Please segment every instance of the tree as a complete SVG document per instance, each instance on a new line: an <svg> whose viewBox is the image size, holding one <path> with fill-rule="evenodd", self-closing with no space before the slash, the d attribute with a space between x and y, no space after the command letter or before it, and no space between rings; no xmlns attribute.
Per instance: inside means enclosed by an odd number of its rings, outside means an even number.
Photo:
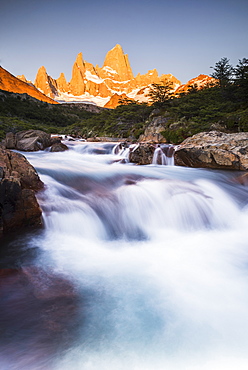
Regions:
<svg viewBox="0 0 248 370"><path fill-rule="evenodd" d="M239 62L234 70L234 74L236 78L236 80L241 81L248 80L248 59L246 58L241 59L243 60L239 60Z"/></svg>
<svg viewBox="0 0 248 370"><path fill-rule="evenodd" d="M248 59L246 58L241 59L243 60L239 60L239 62L234 69L234 73L235 77L234 83L237 88L237 93L236 93L239 99L243 101L247 101L248 97Z"/></svg>
<svg viewBox="0 0 248 370"><path fill-rule="evenodd" d="M131 99L125 98L119 98L118 103L118 105L128 105L137 104L137 102Z"/></svg>
<svg viewBox="0 0 248 370"><path fill-rule="evenodd" d="M172 82L166 81L160 84L155 83L151 84L150 89L148 95L149 99L153 104L162 105L167 102L172 98L172 95L174 90Z"/></svg>
<svg viewBox="0 0 248 370"><path fill-rule="evenodd" d="M210 76L217 79L221 88L224 88L231 84L234 71L233 67L229 63L229 59L226 58L226 57L222 57L220 61L215 64L215 67L211 67L209 68L214 68L214 73Z"/></svg>

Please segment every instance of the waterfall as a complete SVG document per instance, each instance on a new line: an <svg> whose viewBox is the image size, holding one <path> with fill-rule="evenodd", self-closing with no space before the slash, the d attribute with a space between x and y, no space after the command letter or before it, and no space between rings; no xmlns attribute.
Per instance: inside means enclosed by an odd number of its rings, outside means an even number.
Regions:
<svg viewBox="0 0 248 370"><path fill-rule="evenodd" d="M1 279L0 294L0 320L1 324L0 351L1 369L6 370L131 370L177 370L248 369L248 295L247 291L248 279L248 189L233 181L236 173L171 166L133 166L127 162L121 163L127 149L115 143L96 143L68 142L69 151L57 153L43 152L24 153L35 167L45 185L44 190L37 194L43 213L43 229L17 234L13 240L6 240L3 247L6 252L2 265L14 272ZM156 148L161 156L161 151L171 159L172 146Z"/></svg>
<svg viewBox="0 0 248 370"><path fill-rule="evenodd" d="M154 152L152 163L152 164L167 165L174 166L174 153L175 149L174 145L170 144L158 144Z"/></svg>

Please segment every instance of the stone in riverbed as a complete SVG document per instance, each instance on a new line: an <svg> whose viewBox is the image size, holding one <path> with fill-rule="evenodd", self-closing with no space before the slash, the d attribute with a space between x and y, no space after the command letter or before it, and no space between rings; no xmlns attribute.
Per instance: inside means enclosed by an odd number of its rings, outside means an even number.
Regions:
<svg viewBox="0 0 248 370"><path fill-rule="evenodd" d="M153 155L155 150L155 146L151 144L145 143L140 143L137 148L130 152L129 156L129 160L131 163L135 163L141 165L145 165L150 164L152 163Z"/></svg>
<svg viewBox="0 0 248 370"><path fill-rule="evenodd" d="M50 151L51 152L60 152L65 151L69 149L70 148L66 147L68 146L60 142L56 142L58 143L55 143L51 146Z"/></svg>

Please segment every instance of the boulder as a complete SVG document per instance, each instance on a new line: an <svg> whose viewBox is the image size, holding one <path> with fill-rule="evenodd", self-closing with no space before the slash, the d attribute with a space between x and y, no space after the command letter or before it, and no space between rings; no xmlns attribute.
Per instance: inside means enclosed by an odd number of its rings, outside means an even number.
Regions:
<svg viewBox="0 0 248 370"><path fill-rule="evenodd" d="M155 150L155 146L152 145L147 143L141 143L136 147L135 146L134 150L130 150L129 159L129 160L131 163L135 163L141 165L145 165L150 164L152 163L153 155Z"/></svg>
<svg viewBox="0 0 248 370"><path fill-rule="evenodd" d="M182 166L197 167L218 169L241 170L248 170L248 132L229 134L217 131L211 131L209 132L205 132L199 133L183 141L179 147L175 154L175 164Z"/></svg>
<svg viewBox="0 0 248 370"><path fill-rule="evenodd" d="M15 149L16 147L16 143L15 134L11 132L10 132L6 134L5 143L6 148L11 149Z"/></svg>
<svg viewBox="0 0 248 370"><path fill-rule="evenodd" d="M26 130L28 131L23 131L19 132L15 135L16 139L16 148L17 150L26 151L34 151L43 150L51 145L51 135L44 132L40 130Z"/></svg>
<svg viewBox="0 0 248 370"><path fill-rule="evenodd" d="M41 224L41 210L35 196L35 191L42 189L43 184L35 170L23 155L0 148L0 237L10 232L26 226L37 225Z"/></svg>
<svg viewBox="0 0 248 370"><path fill-rule="evenodd" d="M70 148L66 147L68 146L60 142L56 143L55 143L51 146L50 151L51 152L60 152L65 151L69 149Z"/></svg>
<svg viewBox="0 0 248 370"><path fill-rule="evenodd" d="M48 147L52 145L54 142L52 138L51 140L51 135L44 132L40 130L24 130L26 131L21 131L15 134L10 132L6 134L5 145L7 149L16 149L22 151L36 151L43 150Z"/></svg>

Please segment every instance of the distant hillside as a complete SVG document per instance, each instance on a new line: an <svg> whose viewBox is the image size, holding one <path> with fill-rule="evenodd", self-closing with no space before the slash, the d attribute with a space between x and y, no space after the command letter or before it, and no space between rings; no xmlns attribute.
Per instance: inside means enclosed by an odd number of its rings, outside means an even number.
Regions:
<svg viewBox="0 0 248 370"><path fill-rule="evenodd" d="M10 92L24 94L22 93L26 93L32 97L41 101L46 102L52 104L59 104L41 92L34 86L22 81L14 76L6 70L0 66L0 89L3 90Z"/></svg>

